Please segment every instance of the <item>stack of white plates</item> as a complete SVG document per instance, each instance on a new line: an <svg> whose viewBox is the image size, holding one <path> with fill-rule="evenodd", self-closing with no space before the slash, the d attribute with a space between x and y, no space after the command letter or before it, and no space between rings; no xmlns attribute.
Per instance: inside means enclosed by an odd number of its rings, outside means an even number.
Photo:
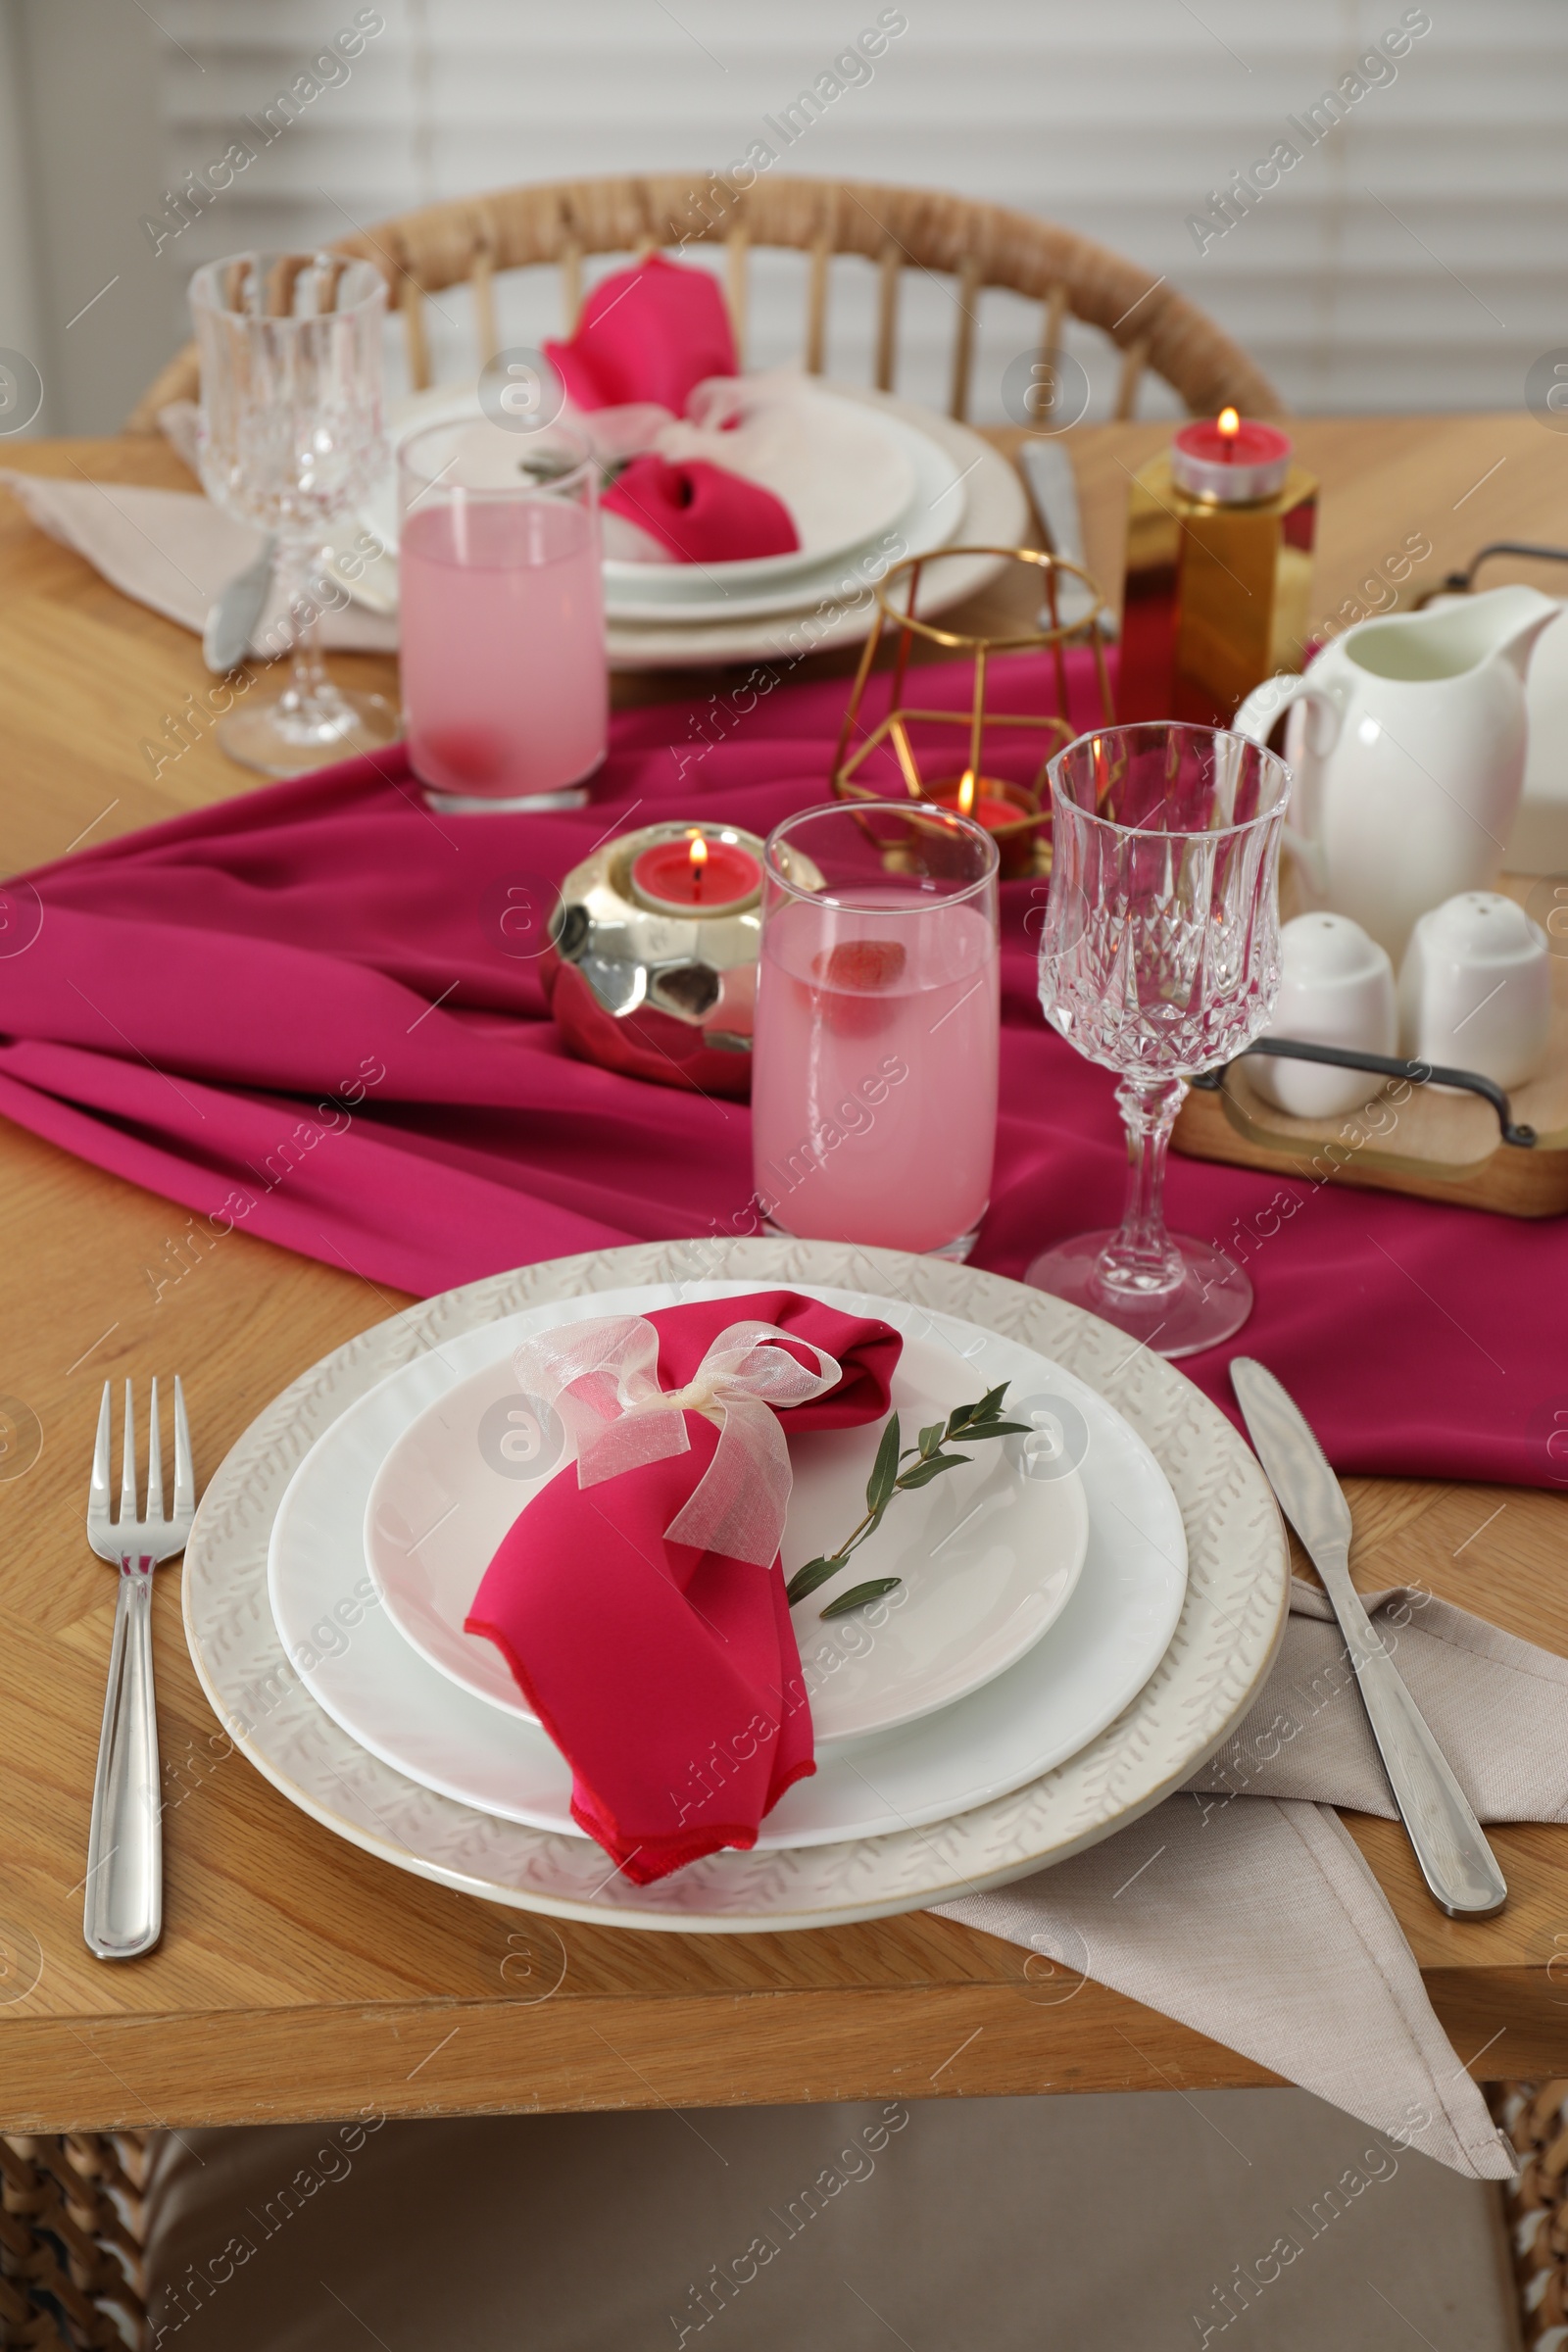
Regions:
<svg viewBox="0 0 1568 2352"><path fill-rule="evenodd" d="M788 396L794 413L823 444L825 475L845 486L841 497L797 506L803 545L788 556L701 564L631 561L612 553L604 565L611 663L620 667L671 667L752 660L775 660L856 641L867 634L874 615L872 590L894 562L964 543L1004 546L1020 544L1029 524L1026 495L1015 471L979 434L921 407L870 390L804 383ZM388 484L366 511L365 519L391 553L342 583L352 595L382 612L396 610L398 515ZM1002 567L998 558L970 555L931 563L922 578L920 610L934 615L977 593ZM438 388L392 405L389 417L393 447L428 424L462 421L480 413L472 388Z"/></svg>
<svg viewBox="0 0 1568 2352"><path fill-rule="evenodd" d="M1060 1302L968 1269L829 1244L734 1243L722 1281L684 1282L681 1245L653 1245L520 1270L410 1309L318 1364L258 1419L210 1485L185 1557L185 1622L198 1672L229 1735L295 1803L397 1866L498 1901L638 1928L735 1931L836 1923L920 1907L1024 1875L1106 1835L1159 1800L1222 1743L1271 1666L1288 1604L1288 1563L1276 1509L1256 1463L1227 1421L1174 1369ZM780 1280L848 1312L882 1315L906 1337L893 1396L908 1432L1005 1380L1009 1408L1066 1446L1006 1440L893 1510L843 1581L893 1573L904 1580L892 1600L837 1621L818 1614L840 1586L824 1587L795 1611L817 1739L818 1769L774 1808L752 1853L719 1853L646 1889L629 1886L569 1818L570 1776L488 1641L463 1632L465 1615L502 1534L562 1459L498 1441L521 1406L509 1359L522 1338L567 1321L746 1293ZM878 1429L793 1440L796 1482L783 1547L787 1574L857 1523Z"/></svg>

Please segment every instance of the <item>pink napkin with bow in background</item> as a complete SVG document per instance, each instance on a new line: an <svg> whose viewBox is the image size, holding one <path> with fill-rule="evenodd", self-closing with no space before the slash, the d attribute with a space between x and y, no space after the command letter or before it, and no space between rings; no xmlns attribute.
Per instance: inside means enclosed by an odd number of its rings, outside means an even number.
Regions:
<svg viewBox="0 0 1568 2352"><path fill-rule="evenodd" d="M783 1511L751 1545L734 1495L757 1489L760 1466L742 1459L704 1528L685 1522L733 1443L745 1454L746 1439L690 1406L680 1414L687 1449L651 1453L648 1419L615 1421L603 1383L584 1378L548 1391L551 1404L580 1397L583 1428L630 1440L629 1454L591 1476L592 1443L580 1437L576 1456L519 1514L488 1566L466 1626L497 1642L526 1699L573 1770L572 1816L634 1884L647 1885L723 1846L752 1847L761 1821L793 1783L815 1772L811 1720L777 1549ZM673 1393L700 1379L705 1360L738 1325L768 1327L763 1355L790 1354L801 1398L778 1407L757 1405L770 1428L803 1434L884 1419L903 1340L887 1323L844 1314L785 1290L689 1303L641 1318L657 1338L657 1387ZM553 1342L602 1362L619 1361L609 1343L634 1344L625 1317L566 1327L517 1356L518 1380L535 1394Z"/></svg>
<svg viewBox="0 0 1568 2352"><path fill-rule="evenodd" d="M168 1280L234 1229L257 1233L380 1285L425 1295L526 1261L645 1239L756 1231L748 1108L619 1076L569 1057L547 1012L536 961L557 881L609 832L667 815L720 817L763 835L786 814L823 800L848 686L834 678L792 689L759 668L721 695L618 713L589 808L524 816L435 817L397 751L236 798L82 852L8 885L0 977L0 1113L173 1201ZM1340 1470L1560 1485L1564 1467L1550 1448L1568 1413L1557 1300L1568 1291L1568 1222L1521 1220L1172 1157L1167 1188L1171 1223L1245 1255L1257 1302L1239 1344L1286 1381ZM1042 1247L1118 1215L1127 1163L1112 1075L1084 1061L1044 1023L1035 991L1044 883L1004 883L1001 1113L992 1199L974 1262L1016 1277ZM995 664L1001 708L1050 708L1050 677L1036 657ZM1182 1367L1235 1419L1223 1348ZM942 664L921 674L932 704L966 705L968 669ZM1099 716L1091 670L1075 658L1070 677L1077 723Z"/></svg>
<svg viewBox="0 0 1568 2352"><path fill-rule="evenodd" d="M654 253L633 268L612 273L591 290L571 339L543 346L574 407L586 413L652 404L680 418L700 383L737 375L738 362L727 306L716 278L706 270L686 268ZM706 459L665 457L651 449L632 456L601 498L604 510L638 527L681 563L711 564L793 553L801 544L790 510L771 489Z"/></svg>

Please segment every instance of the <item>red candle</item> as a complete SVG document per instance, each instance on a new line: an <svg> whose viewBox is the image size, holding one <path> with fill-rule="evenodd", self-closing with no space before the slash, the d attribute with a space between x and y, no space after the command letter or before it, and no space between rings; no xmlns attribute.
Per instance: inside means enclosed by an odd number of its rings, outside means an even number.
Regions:
<svg viewBox="0 0 1568 2352"><path fill-rule="evenodd" d="M1291 440L1276 427L1257 420L1242 419L1234 409L1227 408L1213 423L1200 419L1181 428L1175 436L1171 453L1172 473L1177 485L1191 495L1222 504L1261 503L1277 496L1284 487L1293 452Z"/></svg>
<svg viewBox="0 0 1568 2352"><path fill-rule="evenodd" d="M731 912L746 906L758 897L762 877L758 860L730 835L694 826L684 828L679 835L647 848L636 858L631 874L633 889L642 904L653 910L683 914Z"/></svg>
<svg viewBox="0 0 1568 2352"><path fill-rule="evenodd" d="M1025 803L1008 798L1006 785L966 771L957 781L930 786L928 798L968 817L998 838L1002 878L1012 878L1033 869L1035 833L1022 824L1035 811Z"/></svg>

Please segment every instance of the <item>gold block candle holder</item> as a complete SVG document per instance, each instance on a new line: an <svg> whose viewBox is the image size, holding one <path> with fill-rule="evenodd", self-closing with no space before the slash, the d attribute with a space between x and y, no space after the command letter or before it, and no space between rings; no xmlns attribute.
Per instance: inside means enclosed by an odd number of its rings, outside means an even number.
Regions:
<svg viewBox="0 0 1568 2352"><path fill-rule="evenodd" d="M1035 549L945 548L936 556L907 558L891 567L875 591L878 616L863 652L837 746L831 778L835 799L885 800L906 796L958 810L984 826L997 841L1003 879L1050 873L1050 812L1045 770L1051 756L1082 731L1069 720L1065 652L1072 645L1093 645L1103 723L1115 720L1100 616L1106 607L1091 577L1077 565ZM951 630L918 614L919 592L925 565L956 555L989 555L1036 571L1043 612L1057 612L1060 575L1070 574L1088 589L1092 608L1081 620L987 636ZM1044 650L1053 653L1056 710L1015 713L995 710L988 698L994 655ZM972 691L966 709L931 709L908 701L911 657L917 642L971 657ZM987 737L993 730L1045 735L1044 755L1028 783L1005 780L989 771ZM884 716L867 727L862 715L877 658L889 630L896 636L890 704ZM914 728L934 728L958 737L951 752L915 742ZM1000 747L992 734L992 761Z"/></svg>
<svg viewBox="0 0 1568 2352"><path fill-rule="evenodd" d="M1177 434L1174 446L1141 467L1130 483L1118 695L1121 720L1167 719L1225 726L1249 692L1274 673L1300 669L1308 622L1317 482L1293 457L1285 434L1226 410L1216 424L1194 423Z"/></svg>

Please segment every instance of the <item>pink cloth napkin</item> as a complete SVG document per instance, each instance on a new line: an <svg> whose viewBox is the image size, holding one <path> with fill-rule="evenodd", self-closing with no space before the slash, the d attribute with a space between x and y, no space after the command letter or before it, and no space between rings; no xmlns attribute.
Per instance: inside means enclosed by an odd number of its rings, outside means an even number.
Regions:
<svg viewBox="0 0 1568 2352"><path fill-rule="evenodd" d="M496 1642L526 1698L573 1770L572 1816L634 1884L647 1885L723 1846L753 1847L760 1821L793 1784L815 1772L811 1722L778 1556L767 1568L669 1539L664 1533L709 1468L719 1441L713 1422L691 1410L684 1415L691 1450L582 1488L574 1460L527 1505L501 1544L476 1593L466 1627ZM824 1394L779 1414L787 1433L849 1428L885 1417L902 1339L883 1321L853 1318L785 1290L663 1309L648 1317L659 1333L659 1385L669 1392L691 1382L710 1345L735 1323L771 1324L808 1344L793 1353L815 1372L819 1348L842 1366L842 1378Z"/></svg>
<svg viewBox="0 0 1568 2352"><path fill-rule="evenodd" d="M729 315L717 278L706 270L683 267L654 253L636 266L608 275L587 296L571 339L543 345L572 403L586 411L652 401L679 416L696 386L709 377L736 375L738 364Z"/></svg>
<svg viewBox="0 0 1568 2352"><path fill-rule="evenodd" d="M727 309L717 280L707 270L681 267L655 253L632 269L613 273L593 288L570 341L544 345L573 404L585 412L654 404L679 417L702 381L736 376L738 362ZM793 553L801 543L790 511L770 489L708 461L667 459L650 453L634 456L603 497L603 507L648 533L681 563L719 563Z"/></svg>
<svg viewBox="0 0 1568 2352"><path fill-rule="evenodd" d="M645 529L683 564L712 564L793 553L800 546L795 524L784 503L768 488L702 459L671 463L655 453L633 457L601 500L605 508Z"/></svg>
<svg viewBox="0 0 1568 2352"><path fill-rule="evenodd" d="M73 857L9 885L0 967L0 1112L196 1213L194 1230L172 1216L168 1278L239 1227L386 1285L425 1295L517 1263L642 1239L755 1231L748 1108L625 1078L571 1059L546 1012L536 965L555 882L608 832L666 815L720 817L758 832L824 798L846 681L778 689L765 669L694 706L663 705L619 714L587 809L523 816L436 817L426 810L398 752L248 794ZM1309 1414L1337 1469L1557 1485L1565 1469L1548 1448L1568 1422L1568 1385L1556 1303L1568 1288L1568 1228L1173 1158L1168 1178L1171 1223L1246 1255L1257 1307L1236 1346L1267 1362ZM1111 1075L1083 1061L1043 1022L1034 974L1044 884L1004 883L1002 1089L995 1184L974 1262L1016 1277L1042 1246L1117 1216L1127 1165ZM1050 707L1039 660L1024 656L995 665L1003 708ZM1233 1418L1225 1347L1183 1366ZM925 670L922 692L962 708L969 675L960 665ZM1074 715L1084 725L1099 715L1089 673L1074 663Z"/></svg>

